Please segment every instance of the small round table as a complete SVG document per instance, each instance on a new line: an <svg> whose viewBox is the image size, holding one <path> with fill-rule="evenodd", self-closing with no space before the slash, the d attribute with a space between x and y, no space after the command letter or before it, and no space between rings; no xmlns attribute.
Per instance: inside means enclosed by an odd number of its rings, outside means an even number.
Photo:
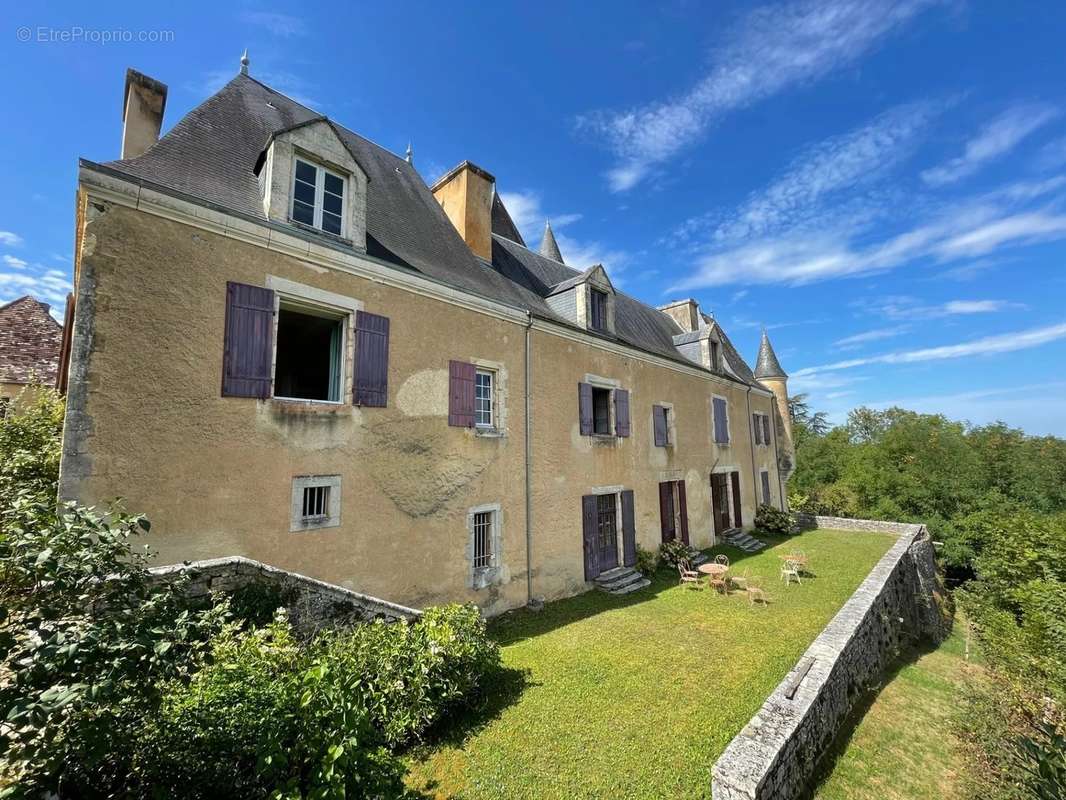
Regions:
<svg viewBox="0 0 1066 800"><path fill-rule="evenodd" d="M728 571L729 567L725 565L712 562L710 562L698 566L698 571L711 577L723 575Z"/></svg>

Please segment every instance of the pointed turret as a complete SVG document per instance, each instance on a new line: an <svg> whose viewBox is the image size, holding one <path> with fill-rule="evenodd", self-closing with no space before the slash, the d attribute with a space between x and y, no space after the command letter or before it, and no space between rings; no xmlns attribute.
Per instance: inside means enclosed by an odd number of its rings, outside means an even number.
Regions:
<svg viewBox="0 0 1066 800"><path fill-rule="evenodd" d="M545 230L539 250L540 255L556 261L560 263L565 263L560 251L549 222L546 221Z"/></svg>
<svg viewBox="0 0 1066 800"><path fill-rule="evenodd" d="M771 344L767 333L764 328L762 335L756 366L754 371L755 377L761 381L766 378L773 379L788 378L787 374L781 366Z"/></svg>

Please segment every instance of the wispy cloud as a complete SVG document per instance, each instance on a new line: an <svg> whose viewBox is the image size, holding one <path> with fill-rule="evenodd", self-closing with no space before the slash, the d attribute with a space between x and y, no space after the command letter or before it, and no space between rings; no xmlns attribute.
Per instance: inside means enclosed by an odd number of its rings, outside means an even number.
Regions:
<svg viewBox="0 0 1066 800"><path fill-rule="evenodd" d="M318 90L302 77L289 71L257 67L253 64L251 76L276 91L309 108L320 111L322 104L313 96ZM238 74L232 69L219 69L206 72L198 83L192 82L186 87L196 95L214 95Z"/></svg>
<svg viewBox="0 0 1066 800"><path fill-rule="evenodd" d="M9 231L0 230L0 244L11 246L16 246L22 244L23 240L19 235Z"/></svg>
<svg viewBox="0 0 1066 800"><path fill-rule="evenodd" d="M551 215L544 210L540 193L532 190L514 192L499 192L500 198L525 240L532 245L538 244L543 233L545 222L550 220L553 230L557 231L580 220L583 216L578 213L566 213Z"/></svg>
<svg viewBox="0 0 1066 800"><path fill-rule="evenodd" d="M67 273L59 270L46 270L42 273L34 273L20 268L20 272L8 272L0 271L0 303L8 302L22 295L29 294L61 308L65 302L67 293L73 289Z"/></svg>
<svg viewBox="0 0 1066 800"><path fill-rule="evenodd" d="M792 374L800 378L826 372L850 369L875 364L905 364L1004 353L1037 347L1066 337L1066 322L1054 325L987 337L956 344L887 353L869 357L846 360L798 370Z"/></svg>
<svg viewBox="0 0 1066 800"><path fill-rule="evenodd" d="M678 155L722 116L853 63L935 0L872 0L804 0L756 9L723 33L723 45L715 53L708 74L680 97L621 112L604 111L585 114L578 119L578 128L604 140L620 160L607 176L612 191L630 190L657 166Z"/></svg>
<svg viewBox="0 0 1066 800"><path fill-rule="evenodd" d="M928 185L936 187L953 183L976 172L987 163L1011 151L1028 136L1058 116L1057 108L1041 104L1024 104L1009 109L986 125L977 135L966 144L963 154L940 166L925 171L920 175Z"/></svg>
<svg viewBox="0 0 1066 800"><path fill-rule="evenodd" d="M241 20L249 24L263 28L276 36L286 38L305 35L308 31L302 18L279 12L267 11L256 11L241 14Z"/></svg>
<svg viewBox="0 0 1066 800"><path fill-rule="evenodd" d="M8 254L6 254L1 258L7 266L17 269L24 269L28 266L28 262L24 260Z"/></svg>
<svg viewBox="0 0 1066 800"><path fill-rule="evenodd" d="M746 289L743 289L736 292L731 296L730 301L732 303L738 302L743 299L748 295L750 290Z"/></svg>
<svg viewBox="0 0 1066 800"><path fill-rule="evenodd" d="M870 330L839 339L834 342L834 346L840 349L853 349L867 343L896 337L909 331L910 327L906 325L896 325L898 326L884 327Z"/></svg>
<svg viewBox="0 0 1066 800"><path fill-rule="evenodd" d="M903 295L894 295L873 300L859 300L851 304L866 314L874 313L891 320L925 320L956 316L995 313L1013 309L1025 309L1025 304L999 299L963 300L953 300L936 304L925 303L914 297Z"/></svg>

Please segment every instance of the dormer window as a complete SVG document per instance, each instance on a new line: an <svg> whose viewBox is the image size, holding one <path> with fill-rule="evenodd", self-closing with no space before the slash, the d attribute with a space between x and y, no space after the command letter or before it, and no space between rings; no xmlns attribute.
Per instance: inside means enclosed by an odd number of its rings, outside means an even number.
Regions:
<svg viewBox="0 0 1066 800"><path fill-rule="evenodd" d="M720 371L720 346L718 342L713 340L709 340L710 362L710 369L715 372Z"/></svg>
<svg viewBox="0 0 1066 800"><path fill-rule="evenodd" d="M311 226L332 234L343 236L344 223L345 180L341 175L297 156L295 162L291 212L291 217L294 221Z"/></svg>
<svg viewBox="0 0 1066 800"><path fill-rule="evenodd" d="M590 328L605 333L608 329L608 294L598 289L590 289Z"/></svg>

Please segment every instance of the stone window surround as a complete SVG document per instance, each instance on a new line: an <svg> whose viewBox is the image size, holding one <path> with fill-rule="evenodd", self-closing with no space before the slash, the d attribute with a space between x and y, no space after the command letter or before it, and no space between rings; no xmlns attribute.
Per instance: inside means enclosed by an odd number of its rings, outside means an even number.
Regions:
<svg viewBox="0 0 1066 800"><path fill-rule="evenodd" d="M667 420L668 424L667 429L667 435L668 439L665 447L670 448L674 448L677 442L676 425L676 416L673 403L665 401L657 401L652 404L653 408L652 429L652 441L654 444L654 406L660 406L668 409Z"/></svg>
<svg viewBox="0 0 1066 800"><path fill-rule="evenodd" d="M753 432L752 445L759 447L769 447L771 443L764 440L763 433L765 429L760 429L757 438ZM769 415L763 412L753 411L753 417L759 418L757 425L762 425L762 418L769 418ZM753 428L756 423L753 418Z"/></svg>
<svg viewBox="0 0 1066 800"><path fill-rule="evenodd" d="M578 284L576 288L577 324L589 331L602 335L613 335L615 331L615 293L613 287L596 270L585 282ZM607 330L598 330L591 327L591 293L590 288L606 293L607 321Z"/></svg>
<svg viewBox="0 0 1066 800"><path fill-rule="evenodd" d="M472 507L467 510L467 542L465 557L468 565L468 588L479 590L500 582L502 559L502 505L497 502ZM475 514L487 512L492 513L491 562L491 567L481 569L473 569L474 551L474 526Z"/></svg>
<svg viewBox="0 0 1066 800"><path fill-rule="evenodd" d="M710 403L711 428L710 433L711 443L718 447L730 447L733 443L733 433L730 422L729 408L730 406L729 399L722 395L712 393ZM726 411L725 417L727 442L716 442L714 433L715 423L715 416L714 399L720 399L725 403Z"/></svg>
<svg viewBox="0 0 1066 800"><path fill-rule="evenodd" d="M508 432L507 396L508 382L507 370L504 363L480 358L471 358L467 361L475 366L476 370L494 372L493 391L493 427L473 427L475 436L487 438L498 438L507 436Z"/></svg>
<svg viewBox="0 0 1066 800"><path fill-rule="evenodd" d="M286 403L305 404L311 406L321 405L334 407L350 405L353 393L355 346L355 325L356 313L364 308L360 300L272 275L266 275L266 287L274 292L274 308L271 368L271 400ZM339 401L308 400L297 398L276 398L274 392L274 374L276 367L277 345L277 333L280 305L287 301L295 305L302 305L343 314L344 320L342 344L341 382L341 395Z"/></svg>
<svg viewBox="0 0 1066 800"><path fill-rule="evenodd" d="M586 437L597 441L614 443L618 438L616 434L617 423L614 392L621 387L621 382L616 379L607 378L589 373L585 373L583 381L594 388L605 389L611 393L608 404L609 422L609 433L594 433ZM633 397L630 393L630 419L632 420Z"/></svg>
<svg viewBox="0 0 1066 800"><path fill-rule="evenodd" d="M323 163L321 159L298 148L293 148L288 203L288 223L303 227L309 227L316 232L338 237L346 242L349 242L350 215L349 206L353 181L347 171ZM295 199L296 165L297 160L302 161L321 172L332 175L343 182L343 189L341 215L341 230L338 235L313 225L294 220L292 213ZM318 207L318 193L316 184L316 213L321 213Z"/></svg>
<svg viewBox="0 0 1066 800"><path fill-rule="evenodd" d="M593 495L613 495L615 499L616 541L616 545L618 564L622 565L624 561L624 545L622 531L623 520L621 502L621 496L626 487L623 485L613 485L611 486L593 487L589 489L588 494Z"/></svg>
<svg viewBox="0 0 1066 800"><path fill-rule="evenodd" d="M292 478L292 488L290 532L298 532L315 530L341 526L341 475L299 475ZM302 505L304 488L323 486L329 487L329 512L324 520L307 521L302 516Z"/></svg>

